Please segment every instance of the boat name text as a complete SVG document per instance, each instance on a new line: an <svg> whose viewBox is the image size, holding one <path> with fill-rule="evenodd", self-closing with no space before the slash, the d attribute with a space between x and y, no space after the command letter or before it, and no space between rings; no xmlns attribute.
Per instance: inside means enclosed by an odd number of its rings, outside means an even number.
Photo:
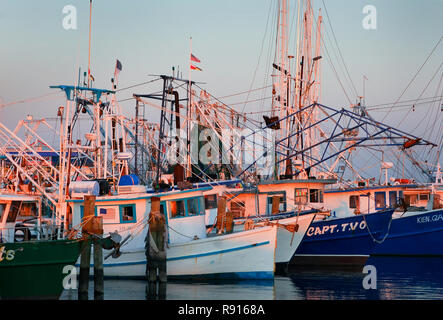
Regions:
<svg viewBox="0 0 443 320"><path fill-rule="evenodd" d="M358 222L345 223L338 225L337 224L333 225L325 225L322 227L317 227L311 226L307 231L306 235L310 237L311 236L321 235L328 234L332 234L335 232L339 232L354 231L358 229L362 229L362 230L366 228L366 223L363 219L363 221Z"/></svg>
<svg viewBox="0 0 443 320"><path fill-rule="evenodd" d="M422 223L426 223L433 222L443 221L443 214L436 214L432 216L417 217L417 222L418 224Z"/></svg>
<svg viewBox="0 0 443 320"><path fill-rule="evenodd" d="M0 247L0 262L4 260L5 258L8 261L12 261L15 257L15 250L6 250L6 248L7 247L4 246Z"/></svg>

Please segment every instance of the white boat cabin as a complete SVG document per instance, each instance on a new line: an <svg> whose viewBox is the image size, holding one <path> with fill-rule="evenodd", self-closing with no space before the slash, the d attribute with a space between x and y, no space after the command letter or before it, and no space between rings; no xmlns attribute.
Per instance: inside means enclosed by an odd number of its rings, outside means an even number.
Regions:
<svg viewBox="0 0 443 320"><path fill-rule="evenodd" d="M144 246L144 237L146 234L149 215L151 211L151 197L160 197L160 211L165 214L168 230L168 243L182 243L194 239L206 237L205 213L205 208L203 192L211 189L211 186L206 188L190 189L179 191L175 190L166 192L152 193L139 193L123 194L112 196L97 196L95 202L95 216L102 217L104 234L117 231L123 237L129 234L137 235L140 233L145 234L141 236L134 237L131 245L139 248ZM84 207L84 200L80 198L67 200L72 211L72 219L70 227L79 226L82 222Z"/></svg>
<svg viewBox="0 0 443 320"><path fill-rule="evenodd" d="M384 210L388 208L396 208L400 203L402 198L408 207L426 207L430 198L431 189L410 184L406 185L396 185L370 186L342 189L336 189L326 190L324 196L325 204L331 211L331 216L340 217L344 217L364 213L371 213Z"/></svg>
<svg viewBox="0 0 443 320"><path fill-rule="evenodd" d="M36 196L30 196L18 194L0 194L0 243L9 243L21 241L29 241L32 239L39 239L40 235L34 228L40 223L41 211L41 198Z"/></svg>
<svg viewBox="0 0 443 320"><path fill-rule="evenodd" d="M233 212L235 217L244 217L262 215L269 215L273 213L272 205L275 197L278 197L278 212L288 212L296 210L301 210L320 209L324 207L324 201L323 197L325 185L336 183L335 179L299 179L295 180L280 180L264 181L253 187L237 188L230 188L226 187L220 190L227 199L229 210ZM206 200L212 194L213 198L214 208L216 209L216 200L217 194L210 192L205 193ZM216 215L216 210L215 211L214 220Z"/></svg>

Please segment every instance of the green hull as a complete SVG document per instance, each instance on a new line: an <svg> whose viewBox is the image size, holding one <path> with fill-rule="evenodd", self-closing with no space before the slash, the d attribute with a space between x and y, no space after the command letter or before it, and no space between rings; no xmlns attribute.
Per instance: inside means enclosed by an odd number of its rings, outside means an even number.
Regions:
<svg viewBox="0 0 443 320"><path fill-rule="evenodd" d="M58 299L63 291L63 280L70 272L63 273L63 268L67 265L74 265L80 254L81 246L81 241L75 240L54 240L52 241L33 241L17 243L12 243L0 244L0 295L1 299Z"/></svg>

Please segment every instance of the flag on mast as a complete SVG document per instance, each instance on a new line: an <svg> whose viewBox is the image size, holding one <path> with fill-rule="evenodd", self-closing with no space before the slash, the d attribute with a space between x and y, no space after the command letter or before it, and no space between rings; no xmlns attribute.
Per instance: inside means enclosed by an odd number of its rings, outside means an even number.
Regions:
<svg viewBox="0 0 443 320"><path fill-rule="evenodd" d="M190 68L194 70L202 71L202 69L191 64Z"/></svg>
<svg viewBox="0 0 443 320"><path fill-rule="evenodd" d="M191 53L191 61L194 61L200 63L201 61L195 56Z"/></svg>
<svg viewBox="0 0 443 320"><path fill-rule="evenodd" d="M116 61L116 65L114 74L114 78L116 78L121 70L122 70L122 66L121 62L117 59Z"/></svg>
<svg viewBox="0 0 443 320"><path fill-rule="evenodd" d="M91 80L91 81L95 81L95 79L91 73L90 69L88 69L88 81Z"/></svg>

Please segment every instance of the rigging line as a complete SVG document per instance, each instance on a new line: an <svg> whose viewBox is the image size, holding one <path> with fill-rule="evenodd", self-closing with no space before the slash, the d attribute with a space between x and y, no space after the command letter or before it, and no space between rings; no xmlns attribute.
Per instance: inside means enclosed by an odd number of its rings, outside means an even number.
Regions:
<svg viewBox="0 0 443 320"><path fill-rule="evenodd" d="M231 106L236 105L243 104L245 105L249 103L254 102L270 99L273 97L271 96L263 98L262 98L241 102L234 103L230 103ZM249 113L245 113L241 112L244 114L248 114Z"/></svg>
<svg viewBox="0 0 443 320"><path fill-rule="evenodd" d="M206 91L206 93L212 97L219 102L230 111L236 113L234 114L242 115L239 112L234 109L230 107L214 96L210 93L205 90L196 84L193 85L197 86L200 89ZM251 128L245 125L246 128L248 128L252 130Z"/></svg>
<svg viewBox="0 0 443 320"><path fill-rule="evenodd" d="M410 102L418 100L424 100L433 99L442 98L443 96L443 95L439 95L441 96L425 97L427 98L414 99L399 101L396 103L403 103ZM390 105L394 104L394 102L391 102L387 103L379 104L368 106L364 109L368 110L372 110L375 107L383 106L387 106L386 109Z"/></svg>
<svg viewBox="0 0 443 320"><path fill-rule="evenodd" d="M328 11L325 4L324 0L322 0L323 5L325 9L325 10L332 33L340 56L343 64L345 68L346 72L354 90L354 92L356 95L356 97L358 97L358 93L355 86L353 81L349 73L347 66L345 62L337 40L335 34L334 30L332 26L331 20L329 16Z"/></svg>
<svg viewBox="0 0 443 320"><path fill-rule="evenodd" d="M439 117L439 108L438 108L441 103L442 99L440 97L440 99L436 105L432 107L431 108L431 109L435 109L436 113L435 118L434 116L434 121L431 128L433 129L431 130L429 130L429 134L428 137L431 138L431 133L435 127L436 126L436 122ZM442 71L441 75L438 86L437 86L435 94L437 94L442 83L443 77L443 73ZM432 117L428 117L428 121L426 127L424 128L429 128L429 125ZM443 86L442 88L442 95L443 93Z"/></svg>
<svg viewBox="0 0 443 320"><path fill-rule="evenodd" d="M398 105L391 108L401 109L401 108L405 109L408 108L409 110L411 106L414 105L416 106L429 104L440 101L441 100L443 96L441 97L439 97L434 100L432 100L420 102L414 104L410 103ZM385 110L390 107L379 107L377 108L373 108L366 111L390 112L388 111L390 110ZM396 110L399 111L404 111L402 110ZM394 111L395 110L391 111L394 112Z"/></svg>
<svg viewBox="0 0 443 320"><path fill-rule="evenodd" d="M443 38L443 36L442 36L432 50L423 63L417 71L406 87L401 94L393 106L395 106L410 86L421 71L425 65L436 49L442 40ZM383 122L385 119L389 114L388 112L381 121Z"/></svg>
<svg viewBox="0 0 443 320"><path fill-rule="evenodd" d="M237 93L229 95L218 97L218 99L223 99L227 98L244 94L252 92L257 91L271 87L271 85L268 85L260 88L250 89L250 90ZM208 100L213 100L213 98L212 98Z"/></svg>
<svg viewBox="0 0 443 320"><path fill-rule="evenodd" d="M268 15L266 24L265 31L262 41L259 57L257 63L253 76L250 87L247 97L247 101L249 98L249 96L252 89L253 84L254 84L257 71L259 67L263 51L265 39L267 33L269 20L270 15L271 11L272 3L271 1L270 4L268 11ZM243 113L246 106L246 103L245 103L242 109L242 111Z"/></svg>
<svg viewBox="0 0 443 320"><path fill-rule="evenodd" d="M64 92L60 91L56 91L58 92L53 92L43 95L29 98L12 102L7 103L3 104L0 103L0 108L6 107L12 105L23 103L34 102L32 101L40 100L46 97L56 95ZM54 96L53 100L55 98Z"/></svg>
<svg viewBox="0 0 443 320"><path fill-rule="evenodd" d="M420 98L424 93L428 87L439 71L443 64L443 62L442 62L434 74L424 88L420 94L419 97ZM409 110L403 118L398 124L397 126L399 126L406 118L409 114L411 110ZM426 113L425 117L426 117L428 113ZM419 124L422 122L420 121L418 124ZM429 109L428 107L428 111L429 113ZM417 127L414 129L415 130ZM422 120L423 122L423 119Z"/></svg>
<svg viewBox="0 0 443 320"><path fill-rule="evenodd" d="M320 39L323 44L326 54L328 58L329 63L331 66L334 72L334 74L338 81L350 105L352 105L352 103L343 85L343 84L338 75L338 73L333 63L332 64L332 59L329 53L328 47L327 47L325 42L326 38L322 35L320 33ZM314 21L316 24L318 23L316 18L314 14L313 16ZM313 10L312 5L310 5L312 12Z"/></svg>
<svg viewBox="0 0 443 320"><path fill-rule="evenodd" d="M160 80L162 78L158 78L145 82L137 84L122 88L121 89L115 90L115 92L119 92L125 90L136 87L147 84Z"/></svg>

